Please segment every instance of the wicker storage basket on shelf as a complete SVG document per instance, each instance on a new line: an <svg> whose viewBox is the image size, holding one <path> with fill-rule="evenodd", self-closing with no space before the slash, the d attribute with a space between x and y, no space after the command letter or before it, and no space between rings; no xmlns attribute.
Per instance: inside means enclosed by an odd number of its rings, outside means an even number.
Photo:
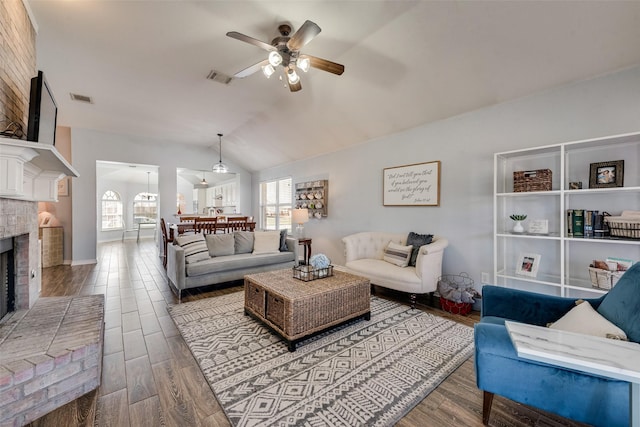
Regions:
<svg viewBox="0 0 640 427"><path fill-rule="evenodd" d="M610 289L616 284L619 279L624 273L624 271L617 271L613 272L608 270L600 269L590 266L589 269L590 278L593 286L594 287L602 289Z"/></svg>
<svg viewBox="0 0 640 427"><path fill-rule="evenodd" d="M640 239L640 211L623 211L621 216L608 216L603 219L608 224L611 236L627 238Z"/></svg>
<svg viewBox="0 0 640 427"><path fill-rule="evenodd" d="M550 191L552 190L552 171L549 169L538 169L540 170L518 171L513 172L514 186L514 192Z"/></svg>

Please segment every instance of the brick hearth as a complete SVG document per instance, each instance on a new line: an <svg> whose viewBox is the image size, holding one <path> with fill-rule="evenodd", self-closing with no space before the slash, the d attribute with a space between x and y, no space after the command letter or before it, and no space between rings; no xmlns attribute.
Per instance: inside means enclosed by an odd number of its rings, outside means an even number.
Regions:
<svg viewBox="0 0 640 427"><path fill-rule="evenodd" d="M101 376L104 327L104 295L99 295L70 297L50 297L38 299L31 309L19 310L9 314L0 323L0 425L24 425L98 387Z"/></svg>

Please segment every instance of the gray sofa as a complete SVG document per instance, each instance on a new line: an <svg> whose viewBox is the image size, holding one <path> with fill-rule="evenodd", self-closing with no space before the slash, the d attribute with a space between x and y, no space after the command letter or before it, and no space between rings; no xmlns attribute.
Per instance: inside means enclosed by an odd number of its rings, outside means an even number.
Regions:
<svg viewBox="0 0 640 427"><path fill-rule="evenodd" d="M292 268L298 261L298 243L295 238L287 237L282 243L280 251L268 253L253 253L244 251L245 253L236 253L220 256L214 256L204 255L201 260L187 262L189 248L185 257L185 248L177 244L168 245L167 252L167 274L170 287L176 292L180 301L183 290L203 286L244 279L244 275L279 269ZM249 232L244 231L233 233L238 236L247 236ZM207 244L209 244L209 253L215 252L210 243L207 236ZM236 252L238 247L236 242Z"/></svg>

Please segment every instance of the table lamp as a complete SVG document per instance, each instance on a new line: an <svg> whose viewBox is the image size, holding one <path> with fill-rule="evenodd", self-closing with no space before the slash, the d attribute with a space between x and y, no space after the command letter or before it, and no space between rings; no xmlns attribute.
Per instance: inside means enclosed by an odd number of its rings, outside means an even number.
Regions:
<svg viewBox="0 0 640 427"><path fill-rule="evenodd" d="M308 222L309 218L308 213L308 209L304 208L299 208L301 209L296 209L292 210L292 223L298 224L296 228L296 238L300 239L304 238L304 229L303 224Z"/></svg>

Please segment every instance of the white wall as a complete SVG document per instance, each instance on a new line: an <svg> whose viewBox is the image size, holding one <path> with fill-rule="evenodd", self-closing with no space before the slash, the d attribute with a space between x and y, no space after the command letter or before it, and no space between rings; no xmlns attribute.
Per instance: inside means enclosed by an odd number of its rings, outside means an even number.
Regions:
<svg viewBox="0 0 640 427"><path fill-rule="evenodd" d="M134 136L114 134L84 129L73 128L71 132L73 166L78 170L80 177L73 180L72 213L73 217L72 232L72 265L96 262L97 224L96 167L96 160L130 163L159 165L158 179L160 215L169 221L177 211L176 198L177 187L176 180L176 167L184 167L197 170L209 169L217 160L216 155L207 147L186 147L166 141L151 140ZM251 210L251 175L236 165L227 162L234 171L239 173L239 184L242 207Z"/></svg>
<svg viewBox="0 0 640 427"><path fill-rule="evenodd" d="M514 101L486 108L371 141L352 148L262 171L253 175L253 205L256 218L259 213L259 182L291 175L294 183L316 179L329 179L329 217L321 220L312 219L305 226L307 235L313 239L313 253L325 253L336 264L344 263L342 237L358 231L377 230L406 233L410 231L442 235L449 239L450 245L445 252L443 272L449 274L467 272L479 286L481 272L490 272L492 268L493 153L508 150L630 132L640 131L640 66L613 74L561 87ZM441 201L439 207L382 207L382 168L430 161L441 160Z"/></svg>

